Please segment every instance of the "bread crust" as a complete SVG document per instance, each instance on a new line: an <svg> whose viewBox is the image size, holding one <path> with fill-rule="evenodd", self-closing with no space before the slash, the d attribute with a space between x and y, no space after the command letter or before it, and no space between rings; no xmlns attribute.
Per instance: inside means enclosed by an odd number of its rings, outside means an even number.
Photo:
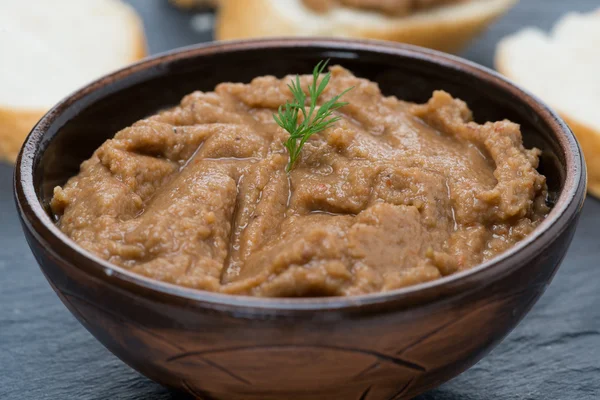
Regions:
<svg viewBox="0 0 600 400"><path fill-rule="evenodd" d="M221 1L219 0L170 0L171 3L179 7L184 8L190 8L202 6L213 7L215 8L219 6Z"/></svg>
<svg viewBox="0 0 600 400"><path fill-rule="evenodd" d="M567 114L559 110L558 112L565 121L570 127L576 136L584 154L587 168L587 174L588 178L587 187L588 193L600 199L600 131L592 128L578 121Z"/></svg>
<svg viewBox="0 0 600 400"><path fill-rule="evenodd" d="M30 131L33 127L44 114L46 110L24 109L17 109L0 106L0 160L12 163L15 161L23 142Z"/></svg>
<svg viewBox="0 0 600 400"><path fill-rule="evenodd" d="M135 28L132 24L132 29L136 30L136 34L135 47L131 54L133 55L129 61L131 63L136 62L148 56L148 49L147 40L143 24L139 17L135 13L132 17L135 19Z"/></svg>
<svg viewBox="0 0 600 400"><path fill-rule="evenodd" d="M388 40L418 45L448 52L457 52L465 46L467 42L486 28L489 24L507 11L518 0L488 0L489 4L476 14L466 13L458 18L444 18L443 13L437 13L438 17L424 19L420 17L408 16L392 18L398 22L393 24L386 23L379 27L366 27L357 25L345 25L335 32L335 36ZM236 39L269 36L303 36L308 34L288 16L283 15L273 7L272 2L277 0L227 0L221 5L216 24L216 37L220 40ZM448 8L465 7L463 3ZM422 11L421 16L429 11ZM389 18L381 16L388 22Z"/></svg>

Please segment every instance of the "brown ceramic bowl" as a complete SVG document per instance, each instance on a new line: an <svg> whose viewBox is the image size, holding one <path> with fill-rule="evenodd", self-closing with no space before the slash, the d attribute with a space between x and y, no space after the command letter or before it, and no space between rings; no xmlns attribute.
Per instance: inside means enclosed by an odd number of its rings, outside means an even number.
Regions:
<svg viewBox="0 0 600 400"><path fill-rule="evenodd" d="M127 364L159 383L189 392L203 399L357 399L380 400L409 398L445 382L473 365L503 339L519 322L548 286L572 239L585 194L586 174L580 149L571 131L551 109L494 73L464 60L428 50L394 44L337 40L292 39L224 43L186 49L147 60L106 77L73 94L49 112L31 132L18 159L15 178L16 199L27 239L46 277L65 305L99 341ZM436 281L380 294L346 298L266 299L222 295L184 288L144 278L108 263L82 249L57 229L48 207L54 186L65 182L103 141L125 126L160 109L177 103L182 96L196 89L210 90L221 81L248 81L257 75L307 73L319 60L328 58L379 84L385 94L423 103L435 89L444 89L468 102L479 122L508 118L521 124L526 145L543 149L540 170L547 176L553 208L547 219L526 239L502 255L475 268Z"/></svg>

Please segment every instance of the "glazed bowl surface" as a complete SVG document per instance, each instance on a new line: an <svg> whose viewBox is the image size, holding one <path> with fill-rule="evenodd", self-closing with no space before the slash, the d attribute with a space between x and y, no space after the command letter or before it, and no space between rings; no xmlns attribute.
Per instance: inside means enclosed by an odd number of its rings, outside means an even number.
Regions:
<svg viewBox="0 0 600 400"><path fill-rule="evenodd" d="M585 196L586 174L581 151L571 131L557 115L537 99L487 69L452 56L415 47L380 42L321 39L276 39L240 42L226 42L180 50L143 61L97 81L75 93L53 108L37 125L25 142L15 168L15 196L26 238L47 279L66 306L95 337L124 362L155 381L205 399L251 400L256 399L356 399L381 400L409 398L443 383L472 366L504 338L526 314L550 282L570 245ZM477 122L508 119L521 124L525 146L543 149L539 170L547 177L552 211L533 233L509 251L473 269L430 282L398 290L365 296L299 299L265 299L216 294L153 281L106 262L80 248L57 228L49 207L53 188L66 182L98 146L121 129L161 109L177 104L183 96L195 90L211 91L220 81L248 82L256 76L307 73L322 58L343 65L359 76L378 82L384 94L415 102L425 102L434 90L443 89L469 103Z"/></svg>

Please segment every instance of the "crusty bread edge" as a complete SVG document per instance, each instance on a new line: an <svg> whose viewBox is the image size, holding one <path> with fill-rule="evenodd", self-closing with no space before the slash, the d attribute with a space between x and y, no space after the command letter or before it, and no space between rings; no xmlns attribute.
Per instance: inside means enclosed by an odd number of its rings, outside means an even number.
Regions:
<svg viewBox="0 0 600 400"><path fill-rule="evenodd" d="M137 15L133 15L137 21L136 24L136 42L134 51L132 52L132 56L129 62L132 63L136 62L148 56L148 46L143 23Z"/></svg>
<svg viewBox="0 0 600 400"><path fill-rule="evenodd" d="M178 7L183 8L192 8L200 6L204 6L211 7L215 8L219 6L222 0L169 0L172 4Z"/></svg>
<svg viewBox="0 0 600 400"><path fill-rule="evenodd" d="M48 110L37 108L30 109L26 108L15 108L4 105L0 105L0 161L14 163L25 139L35 125ZM140 18L128 5L128 14L131 21L131 29L134 30L135 40L135 44L128 62L133 63L147 56L147 44L143 24Z"/></svg>
<svg viewBox="0 0 600 400"><path fill-rule="evenodd" d="M125 3L122 4L127 7L128 15L130 21L130 25L135 37L134 42L135 47L131 53L131 57L128 61L129 63L133 63L140 60L148 55L148 47L145 32L144 25L140 17L133 8L133 7Z"/></svg>
<svg viewBox="0 0 600 400"><path fill-rule="evenodd" d="M594 129L579 122L567 114L559 110L558 112L573 131L582 149L586 163L588 175L587 190L588 192L598 198L600 198L600 131Z"/></svg>
<svg viewBox="0 0 600 400"><path fill-rule="evenodd" d="M16 159L23 142L30 131L33 127L44 114L46 110L19 110L0 106L0 160L3 161L13 163Z"/></svg>
<svg viewBox="0 0 600 400"><path fill-rule="evenodd" d="M555 108L558 113L569 126L574 133L582 149L586 163L588 175L587 188L588 192L596 197L600 198L600 130L592 128L586 124L579 121L578 120L554 105L550 104L551 107ZM526 83L520 81L518 77L510 73L511 70L508 64L510 62L501 50L501 46L499 44L495 59L495 65L498 72L522 86L526 88Z"/></svg>
<svg viewBox="0 0 600 400"><path fill-rule="evenodd" d="M466 15L462 18L452 20L440 18L432 22L408 17L401 17L393 27L377 28L362 28L358 26L349 27L343 36L358 38L368 38L401 42L413 44L448 52L456 52L463 48L469 40L485 29L489 24L509 10L519 0L491 0L490 5L485 11L476 15ZM217 17L215 35L218 40L238 39L267 36L295 36L303 34L297 26L286 17L281 15L271 5L271 0L228 0L223 2Z"/></svg>

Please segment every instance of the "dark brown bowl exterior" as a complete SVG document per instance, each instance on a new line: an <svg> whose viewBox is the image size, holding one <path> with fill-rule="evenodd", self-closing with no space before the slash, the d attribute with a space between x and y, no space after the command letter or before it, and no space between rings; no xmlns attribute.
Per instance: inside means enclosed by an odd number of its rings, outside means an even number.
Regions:
<svg viewBox="0 0 600 400"><path fill-rule="evenodd" d="M578 144L566 125L543 104L490 71L438 52L393 44L337 40L289 39L227 43L187 49L145 61L102 79L72 95L48 113L28 137L17 164L15 176L16 198L26 237L46 277L65 305L98 340L125 362L153 380L204 399L252 400L279 399L407 399L451 379L478 361L508 334L530 309L549 284L571 242L585 194L586 172ZM210 90L221 81L247 81L259 75L309 72L316 62L327 58L379 83L384 93L415 101L425 101L434 89L444 89L469 102L478 121L509 119L521 123L526 144L544 150L540 168L548 178L553 211L532 235L505 254L476 268L437 281L382 294L345 298L301 299L263 299L215 294L182 288L144 278L107 263L81 249L57 229L47 208L54 185L64 183L99 144L123 127L159 109L176 103L183 95L194 90Z"/></svg>

